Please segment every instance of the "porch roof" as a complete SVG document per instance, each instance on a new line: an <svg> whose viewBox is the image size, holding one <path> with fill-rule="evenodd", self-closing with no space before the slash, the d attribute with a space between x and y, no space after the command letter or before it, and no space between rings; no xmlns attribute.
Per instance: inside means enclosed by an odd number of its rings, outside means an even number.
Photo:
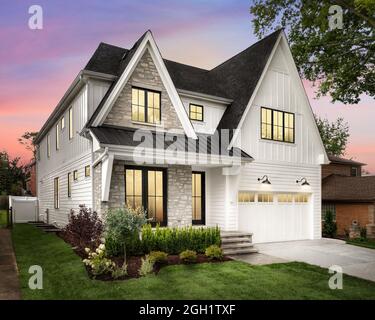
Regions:
<svg viewBox="0 0 375 320"><path fill-rule="evenodd" d="M248 154L239 148L234 147L227 151L227 148L229 144L229 138L226 142L222 142L223 138L219 140L217 136L205 134L198 134L198 139L196 140L188 138L186 135L177 133L172 134L158 131L159 132L131 128L111 126L90 127L90 129L101 145L106 146L110 145L136 147L143 143L145 141L134 139L136 131L139 138L140 137L152 134L152 147L158 149L158 148L166 150L173 144L173 147L178 151L193 152L199 154L203 154L219 156L232 156L241 158L241 160L250 161L254 159Z"/></svg>

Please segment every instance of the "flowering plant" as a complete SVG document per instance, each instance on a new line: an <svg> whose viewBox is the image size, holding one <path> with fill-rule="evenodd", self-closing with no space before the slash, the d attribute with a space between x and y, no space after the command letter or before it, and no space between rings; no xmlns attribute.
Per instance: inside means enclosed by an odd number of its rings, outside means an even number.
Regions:
<svg viewBox="0 0 375 320"><path fill-rule="evenodd" d="M113 273L113 272L116 268L116 264L108 258L106 256L106 249L104 244L100 244L98 248L94 251L93 251L89 248L85 248L85 252L88 254L88 258L83 260L83 263L91 268L92 273L96 276L108 273Z"/></svg>

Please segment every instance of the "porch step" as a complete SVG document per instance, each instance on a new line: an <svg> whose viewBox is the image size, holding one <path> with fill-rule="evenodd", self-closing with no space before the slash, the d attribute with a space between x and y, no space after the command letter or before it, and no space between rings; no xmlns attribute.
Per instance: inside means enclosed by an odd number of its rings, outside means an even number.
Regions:
<svg viewBox="0 0 375 320"><path fill-rule="evenodd" d="M243 242L247 243L251 243L251 239L247 237L228 237L226 238L222 238L222 244L231 243L239 243Z"/></svg>
<svg viewBox="0 0 375 320"><path fill-rule="evenodd" d="M230 256L237 255L245 254L258 253L258 249L254 248L244 248L240 249L232 249L224 250L224 255Z"/></svg>
<svg viewBox="0 0 375 320"><path fill-rule="evenodd" d="M221 247L223 250L224 255L233 255L246 254L255 253L259 250L253 247L252 240L252 233L243 232L237 231L229 231L227 232L221 232L221 239L222 243Z"/></svg>

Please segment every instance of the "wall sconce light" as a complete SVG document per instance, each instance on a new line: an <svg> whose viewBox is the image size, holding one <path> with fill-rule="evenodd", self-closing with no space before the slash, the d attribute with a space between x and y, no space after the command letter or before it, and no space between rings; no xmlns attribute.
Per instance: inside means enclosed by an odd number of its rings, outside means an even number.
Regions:
<svg viewBox="0 0 375 320"><path fill-rule="evenodd" d="M310 184L308 183L306 178L304 177L299 180L296 180L297 185L299 183L301 183L301 186L309 186Z"/></svg>
<svg viewBox="0 0 375 320"><path fill-rule="evenodd" d="M261 178L258 178L258 181L262 182L262 184L266 184L270 185L271 183L269 180L267 175L265 175Z"/></svg>

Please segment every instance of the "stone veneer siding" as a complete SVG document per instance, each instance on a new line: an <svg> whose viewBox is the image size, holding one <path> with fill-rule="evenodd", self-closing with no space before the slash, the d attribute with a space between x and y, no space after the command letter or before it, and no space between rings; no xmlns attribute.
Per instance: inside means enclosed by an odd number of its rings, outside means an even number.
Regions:
<svg viewBox="0 0 375 320"><path fill-rule="evenodd" d="M167 167L167 216L168 226L186 226L192 224L192 171L191 166L175 166ZM108 209L113 209L125 207L125 188L124 167L127 162L115 160L113 166L109 198L109 202L101 202L101 163L94 168L94 200L95 210L101 215L105 214Z"/></svg>
<svg viewBox="0 0 375 320"><path fill-rule="evenodd" d="M149 124L143 125L138 122L134 124L131 119L132 85L145 89L149 88L161 92L161 125L157 125L167 129L172 129L183 130L182 126L172 103L161 79L151 56L147 49L127 83L114 104L104 123L110 125L122 126L127 127L149 129L155 127L155 125Z"/></svg>
<svg viewBox="0 0 375 320"><path fill-rule="evenodd" d="M191 166L172 166L168 168L168 226L186 226L192 224L192 171Z"/></svg>

